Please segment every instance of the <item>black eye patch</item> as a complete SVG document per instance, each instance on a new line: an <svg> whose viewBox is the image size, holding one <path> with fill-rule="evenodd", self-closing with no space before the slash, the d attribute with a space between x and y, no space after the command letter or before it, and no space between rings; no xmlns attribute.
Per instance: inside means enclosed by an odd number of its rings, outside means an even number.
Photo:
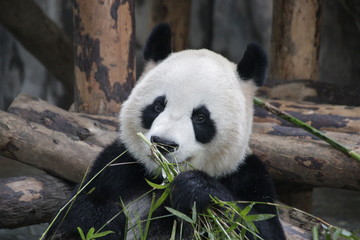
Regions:
<svg viewBox="0 0 360 240"><path fill-rule="evenodd" d="M141 115L142 124L143 128L148 129L150 129L153 122L160 114L165 109L166 105L166 97L164 96L158 96L153 102L147 106L142 110L142 117Z"/></svg>
<svg viewBox="0 0 360 240"><path fill-rule="evenodd" d="M196 140L201 143L207 143L211 141L215 135L216 133L216 128L215 124L211 118L210 113L206 106L204 105L203 105L193 110L191 118L195 134Z"/></svg>

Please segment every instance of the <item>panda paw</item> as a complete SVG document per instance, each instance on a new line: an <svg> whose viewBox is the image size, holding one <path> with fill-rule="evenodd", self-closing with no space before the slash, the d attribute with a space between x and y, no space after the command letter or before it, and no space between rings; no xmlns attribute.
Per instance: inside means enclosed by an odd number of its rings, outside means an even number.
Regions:
<svg viewBox="0 0 360 240"><path fill-rule="evenodd" d="M220 198L218 199L229 201L233 200L231 193L220 183L215 179L211 177L207 174L201 171L188 171L181 173L176 177L172 183L172 188L171 195L170 199L171 207L183 213L187 214L191 213L192 208L195 202L196 212L204 212L211 202L211 197L209 196Z"/></svg>

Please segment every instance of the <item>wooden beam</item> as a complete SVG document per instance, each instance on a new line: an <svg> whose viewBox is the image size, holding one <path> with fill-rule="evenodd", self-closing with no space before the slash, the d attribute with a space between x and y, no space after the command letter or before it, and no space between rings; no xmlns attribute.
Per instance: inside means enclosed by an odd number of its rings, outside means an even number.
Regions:
<svg viewBox="0 0 360 240"><path fill-rule="evenodd" d="M270 78L284 81L287 79L305 79L318 80L319 55L320 37L321 0L274 0L273 7L273 14L272 31L270 57Z"/></svg>
<svg viewBox="0 0 360 240"><path fill-rule="evenodd" d="M172 43L174 51L178 51L186 49L188 45L187 42L188 41L189 23L190 16L191 0L182 0L178 1L174 0L152 0L152 4L151 15L152 20L151 27L153 27L160 23L165 22L170 24L172 31Z"/></svg>
<svg viewBox="0 0 360 240"><path fill-rule="evenodd" d="M134 8L134 0L125 0L121 1L117 0L101 1L74 0L74 31L75 53L75 111L86 113L108 115L116 116L119 112L121 103L128 97L135 82L135 53Z"/></svg>

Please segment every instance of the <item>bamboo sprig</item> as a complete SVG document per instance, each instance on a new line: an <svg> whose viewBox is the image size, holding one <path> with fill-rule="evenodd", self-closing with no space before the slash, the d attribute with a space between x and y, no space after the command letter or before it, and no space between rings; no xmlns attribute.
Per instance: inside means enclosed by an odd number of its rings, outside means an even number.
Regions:
<svg viewBox="0 0 360 240"><path fill-rule="evenodd" d="M352 150L332 139L328 137L322 132L316 129L302 121L279 109L275 107L268 103L267 103L256 97L254 97L254 104L266 110L287 121L292 123L297 126L305 130L314 135L322 140L327 142L328 143L333 147L346 155L355 159L360 162L360 154Z"/></svg>

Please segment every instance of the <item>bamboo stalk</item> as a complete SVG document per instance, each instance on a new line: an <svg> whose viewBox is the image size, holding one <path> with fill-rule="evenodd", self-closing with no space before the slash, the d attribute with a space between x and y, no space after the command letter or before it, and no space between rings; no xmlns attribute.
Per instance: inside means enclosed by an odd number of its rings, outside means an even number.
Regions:
<svg viewBox="0 0 360 240"><path fill-rule="evenodd" d="M287 121L292 123L297 126L305 130L328 143L333 147L346 155L355 159L360 162L360 154L352 150L332 139L326 136L325 134L309 125L302 121L294 117L287 113L282 111L268 103L267 103L256 97L254 97L254 104L266 110Z"/></svg>

